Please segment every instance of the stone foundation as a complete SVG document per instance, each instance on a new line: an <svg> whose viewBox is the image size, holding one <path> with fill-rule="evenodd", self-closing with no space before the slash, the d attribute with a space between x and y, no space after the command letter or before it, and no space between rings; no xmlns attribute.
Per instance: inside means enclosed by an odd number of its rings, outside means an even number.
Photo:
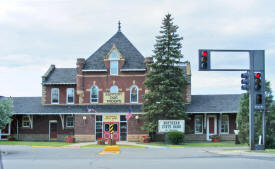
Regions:
<svg viewBox="0 0 275 169"><path fill-rule="evenodd" d="M138 142L140 140L141 136L147 135L148 137L148 134L128 134L127 138L128 142Z"/></svg>
<svg viewBox="0 0 275 169"><path fill-rule="evenodd" d="M19 134L19 140L28 141L49 141L49 134ZM65 141L65 136L67 135L63 134L58 134L57 137L56 141Z"/></svg>
<svg viewBox="0 0 275 169"><path fill-rule="evenodd" d="M78 142L88 142L95 141L95 135L74 135L75 141Z"/></svg>
<svg viewBox="0 0 275 169"><path fill-rule="evenodd" d="M206 141L206 134L186 134L184 140L187 141Z"/></svg>
<svg viewBox="0 0 275 169"><path fill-rule="evenodd" d="M222 134L221 137L221 141L235 141L235 134Z"/></svg>

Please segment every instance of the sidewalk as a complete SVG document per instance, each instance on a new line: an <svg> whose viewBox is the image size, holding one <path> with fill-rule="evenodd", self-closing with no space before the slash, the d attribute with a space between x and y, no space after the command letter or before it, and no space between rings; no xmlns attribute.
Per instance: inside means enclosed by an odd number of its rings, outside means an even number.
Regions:
<svg viewBox="0 0 275 169"><path fill-rule="evenodd" d="M160 146L156 146L148 145L138 144L135 142L120 141L116 143L118 144L116 145L125 145L138 146L148 148L168 148L166 147ZM95 142L83 142L81 143L76 143L64 146L62 147L78 147L85 146L93 144L98 144Z"/></svg>
<svg viewBox="0 0 275 169"><path fill-rule="evenodd" d="M264 153L260 152L251 152L248 150L214 150L210 151L207 152L209 152L222 155L229 155L244 156L262 157L274 157L275 159L275 154Z"/></svg>

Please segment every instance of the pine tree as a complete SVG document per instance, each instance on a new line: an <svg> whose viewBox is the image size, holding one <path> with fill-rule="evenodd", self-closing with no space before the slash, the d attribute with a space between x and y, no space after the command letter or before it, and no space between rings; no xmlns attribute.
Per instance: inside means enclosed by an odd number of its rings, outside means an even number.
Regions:
<svg viewBox="0 0 275 169"><path fill-rule="evenodd" d="M265 89L266 117L266 147L272 147L272 143L274 148L275 146L275 142L274 144L275 138L274 130L275 124L275 108L274 104L272 107L272 101L273 97L272 92L270 85L270 82L266 81L265 84ZM237 115L238 130L239 129L240 130L239 135L240 142L244 143L248 143L249 141L249 95L250 94L246 93L242 96L240 104L240 109ZM254 115L254 120L255 138L255 142L257 142L258 136L263 134L262 133L262 113L255 110Z"/></svg>
<svg viewBox="0 0 275 169"><path fill-rule="evenodd" d="M148 65L153 69L146 76L147 78L144 83L146 88L148 91L144 96L143 110L146 114L143 116L144 122L143 129L151 133L157 132L158 119L183 119L186 117L184 109L183 89L185 84L185 79L183 75L183 69L179 66L183 57L181 53L181 42L183 38L178 35L177 32L178 26L173 24L173 19L170 14L167 14L163 20L159 36L156 36L156 43L154 46L153 55L154 63Z"/></svg>

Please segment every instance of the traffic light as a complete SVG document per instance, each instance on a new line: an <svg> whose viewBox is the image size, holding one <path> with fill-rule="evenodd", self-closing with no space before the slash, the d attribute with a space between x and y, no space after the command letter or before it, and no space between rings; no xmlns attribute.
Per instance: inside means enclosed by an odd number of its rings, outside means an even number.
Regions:
<svg viewBox="0 0 275 169"><path fill-rule="evenodd" d="M262 85L261 84L261 73L257 72L257 74L256 72L254 77L255 81L255 85L254 86L255 90L260 90Z"/></svg>
<svg viewBox="0 0 275 169"><path fill-rule="evenodd" d="M263 103L262 100L262 94L256 94L256 105L261 105Z"/></svg>
<svg viewBox="0 0 275 169"><path fill-rule="evenodd" d="M206 50L199 50L199 70L209 70L210 68L210 51Z"/></svg>
<svg viewBox="0 0 275 169"><path fill-rule="evenodd" d="M242 80L241 81L242 87L241 85L241 90L249 90L249 81L248 77L249 77L248 73L242 73L241 76Z"/></svg>

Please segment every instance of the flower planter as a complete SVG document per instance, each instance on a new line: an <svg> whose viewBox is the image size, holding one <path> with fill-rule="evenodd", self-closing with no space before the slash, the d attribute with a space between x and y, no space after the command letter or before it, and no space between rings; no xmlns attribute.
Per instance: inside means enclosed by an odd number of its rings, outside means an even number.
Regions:
<svg viewBox="0 0 275 169"><path fill-rule="evenodd" d="M113 144L111 145L116 145L116 140L111 140L113 141L109 140L108 139L108 143L109 145Z"/></svg>
<svg viewBox="0 0 275 169"><path fill-rule="evenodd" d="M69 143L74 143L74 138L66 138L66 142Z"/></svg>
<svg viewBox="0 0 275 169"><path fill-rule="evenodd" d="M8 141L16 141L16 139L14 138L8 138Z"/></svg>
<svg viewBox="0 0 275 169"><path fill-rule="evenodd" d="M150 139L143 139L145 140L140 140L141 143L150 143Z"/></svg>
<svg viewBox="0 0 275 169"><path fill-rule="evenodd" d="M98 140L97 143L99 145L105 145L105 141L103 140Z"/></svg>
<svg viewBox="0 0 275 169"><path fill-rule="evenodd" d="M212 142L220 142L220 138L214 138L213 137Z"/></svg>

